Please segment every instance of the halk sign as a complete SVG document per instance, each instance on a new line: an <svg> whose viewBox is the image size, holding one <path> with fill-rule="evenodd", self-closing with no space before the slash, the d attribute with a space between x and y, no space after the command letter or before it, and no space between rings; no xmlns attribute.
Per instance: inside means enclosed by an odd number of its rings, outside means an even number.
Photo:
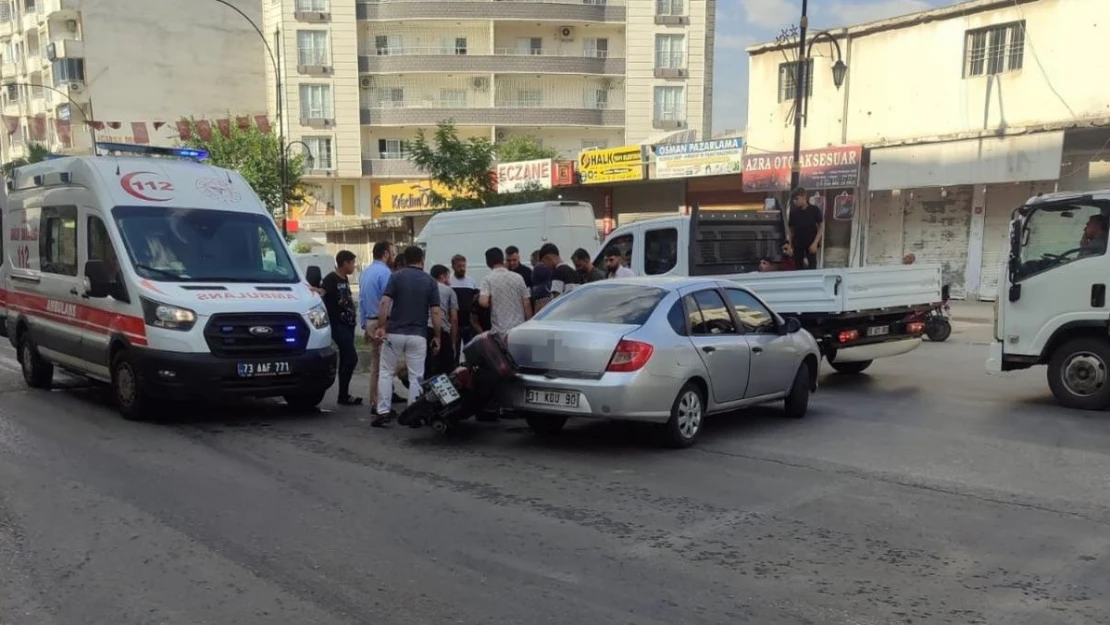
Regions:
<svg viewBox="0 0 1110 625"><path fill-rule="evenodd" d="M553 173L554 165L552 159L540 159L538 160L524 161L508 163L499 163L496 170L497 182L497 189L499 193L511 193L535 189L550 189L553 185Z"/></svg>
<svg viewBox="0 0 1110 625"><path fill-rule="evenodd" d="M862 146L837 146L815 150L803 150L800 155L800 185L808 189L851 188L859 186ZM743 191L750 192L784 191L789 189L793 159L791 153L746 154L743 164Z"/></svg>

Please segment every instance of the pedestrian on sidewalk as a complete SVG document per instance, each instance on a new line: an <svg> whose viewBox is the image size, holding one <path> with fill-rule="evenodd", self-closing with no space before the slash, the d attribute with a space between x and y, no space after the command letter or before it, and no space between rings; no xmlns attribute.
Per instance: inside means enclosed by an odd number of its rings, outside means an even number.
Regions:
<svg viewBox="0 0 1110 625"><path fill-rule="evenodd" d="M552 272L549 289L553 298L569 292L582 283L576 269L561 259L559 248L553 243L545 243L539 251L540 261L548 266Z"/></svg>
<svg viewBox="0 0 1110 625"><path fill-rule="evenodd" d="M361 274L359 282L360 326L363 330L364 341L369 345L370 373L370 396L371 408L371 414L376 414L377 409L376 402L380 361L381 343L374 339L380 308L380 303L392 272L391 265L394 261L394 247L390 241L378 241L372 249L373 263Z"/></svg>
<svg viewBox="0 0 1110 625"><path fill-rule="evenodd" d="M583 248L578 248L572 254L571 258L576 270L579 275L580 283L585 284L606 279L606 273L593 265L591 259L589 252Z"/></svg>
<svg viewBox="0 0 1110 625"><path fill-rule="evenodd" d="M476 289L477 285L473 278L467 275L467 258L461 254L456 254L451 260L453 273L450 279L450 286L454 288L465 288Z"/></svg>
<svg viewBox="0 0 1110 625"><path fill-rule="evenodd" d="M483 278L479 287L479 306L490 310L490 328L497 332L506 332L528 320L532 315L530 292L523 279L520 275L507 269L504 262L504 255L501 249L494 247L485 252L486 263L491 271Z"/></svg>
<svg viewBox="0 0 1110 625"><path fill-rule="evenodd" d="M532 288L532 270L521 262L519 248L515 246L509 246L505 248L505 262L506 268L521 275L527 287Z"/></svg>
<svg viewBox="0 0 1110 625"><path fill-rule="evenodd" d="M456 293L449 285L450 271L445 265L436 265L431 268L430 276L436 281L440 297L440 307L442 322L439 335L441 347L437 356L428 360L425 369L425 380L436 374L446 374L451 372L455 365L455 346L458 342L460 329L459 324L459 305ZM434 334L432 313L429 313L427 325L429 348Z"/></svg>
<svg viewBox="0 0 1110 625"><path fill-rule="evenodd" d="M362 403L362 398L349 395L350 382L357 364L358 356L355 344L355 329L357 321L357 315L349 283L349 276L355 271L356 255L348 250L341 250L336 256L336 269L324 278L321 285L324 292L322 297L329 316L332 338L338 347L338 396L337 403L341 405L358 405Z"/></svg>
<svg viewBox="0 0 1110 625"><path fill-rule="evenodd" d="M382 427L395 416L392 407L393 385L399 359L404 356L407 366L409 391L408 405L412 405L421 393L425 361L429 344L426 331L428 317L431 312L433 336L430 343L433 356L439 353L442 320L439 291L436 282L423 270L424 252L420 247L412 246L404 251L405 268L394 273L387 284L381 303L375 337L382 342L377 401L377 416L372 422L373 427Z"/></svg>
<svg viewBox="0 0 1110 625"><path fill-rule="evenodd" d="M790 242L794 251L798 269L807 270L817 270L817 253L823 239L824 229L822 210L818 207L809 202L806 189L798 186L791 195L791 208L789 216L789 228Z"/></svg>

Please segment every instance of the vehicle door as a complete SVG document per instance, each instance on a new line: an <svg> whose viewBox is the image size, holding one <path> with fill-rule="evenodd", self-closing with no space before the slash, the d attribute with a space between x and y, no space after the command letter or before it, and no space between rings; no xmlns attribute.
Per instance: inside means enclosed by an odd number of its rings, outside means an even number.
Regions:
<svg viewBox="0 0 1110 625"><path fill-rule="evenodd" d="M47 357L75 365L81 358L81 343L88 326L82 314L83 281L78 274L78 208L72 205L48 205L41 208L38 234L39 278L37 288L26 291L20 298L31 319L32 336Z"/></svg>
<svg viewBox="0 0 1110 625"><path fill-rule="evenodd" d="M109 342L113 334L120 333L131 339L142 333L141 321L131 312L129 295L120 266L119 256L106 225L99 213L86 207L80 207L81 239L80 275L84 275L85 263L90 260L102 261L113 279L110 295L104 298L82 298L88 312L88 320L94 325L96 330L85 333L81 349L83 360L99 367L109 367Z"/></svg>
<svg viewBox="0 0 1110 625"><path fill-rule="evenodd" d="M748 344L735 323L729 309L717 287L697 289L684 295L683 302L689 321L689 338L709 373L712 399L719 404L737 401L744 398L749 379L750 353Z"/></svg>
<svg viewBox="0 0 1110 625"><path fill-rule="evenodd" d="M787 390L795 374L801 358L793 335L780 333L776 318L772 311L749 292L740 288L724 288L726 297L750 348L752 362L746 397L757 397Z"/></svg>
<svg viewBox="0 0 1110 625"><path fill-rule="evenodd" d="M675 269L678 262L678 230L673 225L664 227L650 228L645 227L642 238L644 254L644 260L641 271L638 275L650 276L657 275L667 275Z"/></svg>

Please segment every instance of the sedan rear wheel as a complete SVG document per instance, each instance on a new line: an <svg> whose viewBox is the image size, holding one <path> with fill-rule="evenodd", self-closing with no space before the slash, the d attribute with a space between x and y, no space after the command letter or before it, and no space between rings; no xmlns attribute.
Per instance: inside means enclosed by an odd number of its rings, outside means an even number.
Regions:
<svg viewBox="0 0 1110 625"><path fill-rule="evenodd" d="M701 431L705 415L705 395L699 386L692 382L687 382L679 392L672 406L670 419L663 428L665 445L672 448L684 448L693 445Z"/></svg>

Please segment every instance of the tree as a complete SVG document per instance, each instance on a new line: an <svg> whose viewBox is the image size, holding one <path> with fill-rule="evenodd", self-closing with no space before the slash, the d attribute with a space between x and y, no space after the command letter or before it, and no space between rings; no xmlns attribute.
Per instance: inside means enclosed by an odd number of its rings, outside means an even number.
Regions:
<svg viewBox="0 0 1110 625"><path fill-rule="evenodd" d="M10 174L16 168L29 164L44 161L52 155L51 151L43 144L31 142L27 146L27 156L15 159L3 165L3 173L6 175Z"/></svg>
<svg viewBox="0 0 1110 625"><path fill-rule="evenodd" d="M499 161L503 163L545 159L553 159L559 156L554 149L544 147L536 137L529 135L514 135L494 146Z"/></svg>
<svg viewBox="0 0 1110 625"><path fill-rule="evenodd" d="M263 132L253 123L244 129L232 122L227 137L214 127L208 140L201 139L196 120L189 120L190 139L184 142L185 146L206 149L209 153L208 162L216 166L234 170L242 175L277 220L283 217L283 197L290 206L304 201L305 190L301 180L305 170L305 158L303 154L288 154L287 173L283 195L281 175L281 147L276 134Z"/></svg>

